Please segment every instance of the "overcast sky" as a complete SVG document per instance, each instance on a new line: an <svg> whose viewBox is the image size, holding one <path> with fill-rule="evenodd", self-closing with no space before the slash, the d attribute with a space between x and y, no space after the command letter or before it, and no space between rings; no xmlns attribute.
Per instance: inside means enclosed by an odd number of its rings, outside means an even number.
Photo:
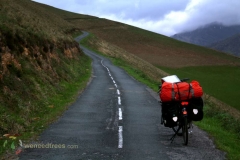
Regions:
<svg viewBox="0 0 240 160"><path fill-rule="evenodd" d="M168 36L185 31L191 30L209 23L214 22L220 22L226 25L240 24L240 13L239 9L240 5L240 0L34 0L34 1L50 5L55 7L74 12L82 14L86 14L121 22L139 27Z"/></svg>

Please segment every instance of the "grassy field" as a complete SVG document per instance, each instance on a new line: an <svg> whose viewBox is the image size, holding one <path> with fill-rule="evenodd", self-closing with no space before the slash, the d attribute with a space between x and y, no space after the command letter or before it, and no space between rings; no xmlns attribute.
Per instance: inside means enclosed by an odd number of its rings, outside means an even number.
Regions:
<svg viewBox="0 0 240 160"><path fill-rule="evenodd" d="M187 77L193 80L198 80L202 86L204 90L204 92L234 107L240 111L239 99L240 91L240 66L200 66L196 67L186 67L174 69L172 68L162 67L158 67L160 68L167 72L171 74L175 74L182 78Z"/></svg>

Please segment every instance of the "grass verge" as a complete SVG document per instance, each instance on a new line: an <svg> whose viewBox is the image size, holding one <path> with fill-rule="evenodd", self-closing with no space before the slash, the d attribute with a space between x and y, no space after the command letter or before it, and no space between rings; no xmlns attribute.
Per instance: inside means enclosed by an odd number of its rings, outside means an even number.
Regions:
<svg viewBox="0 0 240 160"><path fill-rule="evenodd" d="M88 82L91 75L91 59L83 54L80 59L74 60L69 60L69 64L65 64L64 67L69 71L69 75L72 79L64 77L58 84L53 84L53 86L50 86L46 83L42 82L38 82L38 77L31 76L29 79L31 79L31 84L37 84L38 88L34 94L37 98L39 94L44 94L43 99L32 99L31 103L31 107L26 106L25 103L19 108L24 107L24 112L13 112L5 107L0 105L0 113L4 113L0 115L1 120L6 123L6 127L12 126L13 129L21 131L17 133L5 133L6 136L0 137L0 155L7 156L12 154L16 149L19 145L19 140L25 143L35 139L43 130L47 128L49 124L53 122L60 117L70 104L74 102L79 94L86 86ZM61 69L64 70L64 68Z"/></svg>
<svg viewBox="0 0 240 160"><path fill-rule="evenodd" d="M240 120L237 120L231 116L231 115L226 112L220 110L214 105L209 102L207 102L204 107L204 112L205 114L203 120L198 122L194 123L203 130L205 131L213 138L214 142L219 149L225 151L227 154L227 159L232 160L239 160L240 158L240 152L239 154L240 146L239 147L240 140L240 134L239 136L240 128Z"/></svg>
<svg viewBox="0 0 240 160"><path fill-rule="evenodd" d="M240 121L234 118L229 114L225 111L219 110L219 108L208 100L206 100L204 110L205 115L203 120L195 123L199 127L207 132L213 138L216 145L218 149L225 151L227 154L227 158L231 160L236 160L240 159L240 154L239 152L240 148L239 144L240 138L239 134L240 130ZM150 77L146 74L139 68L132 64L130 62L116 56L100 52L96 49L94 45L88 42L88 37L81 42L81 44L97 53L107 57L115 64L123 68L129 74L139 81L145 84L151 88L156 91L158 87L159 82ZM198 80L202 83L202 79L199 79L198 74L194 74L192 73L190 78ZM184 78L186 75L179 73L176 74ZM164 68L163 70L168 72L169 70ZM220 77L223 78L220 74L216 80ZM214 76L209 73L209 77ZM217 82L218 83L221 87L221 82ZM210 78L206 78L207 82ZM223 77L226 78L231 78L229 77ZM205 85L202 87L205 88ZM207 70L207 66L205 69ZM225 80L227 79L223 79L223 81ZM174 71L174 69L171 70Z"/></svg>

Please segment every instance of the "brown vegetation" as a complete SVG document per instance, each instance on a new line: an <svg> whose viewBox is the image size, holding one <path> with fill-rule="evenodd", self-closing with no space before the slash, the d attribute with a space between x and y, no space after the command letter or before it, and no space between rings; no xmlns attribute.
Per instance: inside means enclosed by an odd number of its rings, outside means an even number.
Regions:
<svg viewBox="0 0 240 160"><path fill-rule="evenodd" d="M163 66L175 68L176 67L194 66L213 65L240 65L239 61L236 61L233 57L217 51L212 50L202 47L193 45L178 41L168 37L147 31L144 31L140 29L116 22L111 21L103 19L87 19L77 19L69 21L77 26L82 26L84 30L88 31L92 33L101 39L106 41L123 49L130 53L134 54L140 58L143 59L156 66Z"/></svg>
<svg viewBox="0 0 240 160"><path fill-rule="evenodd" d="M79 44L73 40L71 33L75 32L80 30L66 21L56 14L52 13L52 10L47 10L44 6L34 2L26 0L0 0L0 137L4 134L9 133L14 134L24 132L29 132L35 128L31 128L34 116L40 115L49 112L46 108L49 104L49 98L60 92L63 87L59 86L60 83L64 81L71 82L75 76L73 64L78 64L80 66L85 64L82 59L86 57L79 48ZM77 73L81 74L81 70Z"/></svg>

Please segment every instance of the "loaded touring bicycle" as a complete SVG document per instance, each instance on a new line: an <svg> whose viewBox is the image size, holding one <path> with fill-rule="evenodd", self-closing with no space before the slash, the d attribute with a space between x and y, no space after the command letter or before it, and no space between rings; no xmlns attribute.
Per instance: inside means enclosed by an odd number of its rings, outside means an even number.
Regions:
<svg viewBox="0 0 240 160"><path fill-rule="evenodd" d="M176 75L173 75L162 78L162 83L159 87L159 91L160 101L162 109L161 123L166 127L173 128L174 134L170 140L173 141L176 135L183 136L184 144L187 145L188 143L188 131L192 126L192 121L199 121L203 119L203 99L202 101L203 90L198 81L193 81L189 83L187 81L190 79L184 79L180 80Z"/></svg>

